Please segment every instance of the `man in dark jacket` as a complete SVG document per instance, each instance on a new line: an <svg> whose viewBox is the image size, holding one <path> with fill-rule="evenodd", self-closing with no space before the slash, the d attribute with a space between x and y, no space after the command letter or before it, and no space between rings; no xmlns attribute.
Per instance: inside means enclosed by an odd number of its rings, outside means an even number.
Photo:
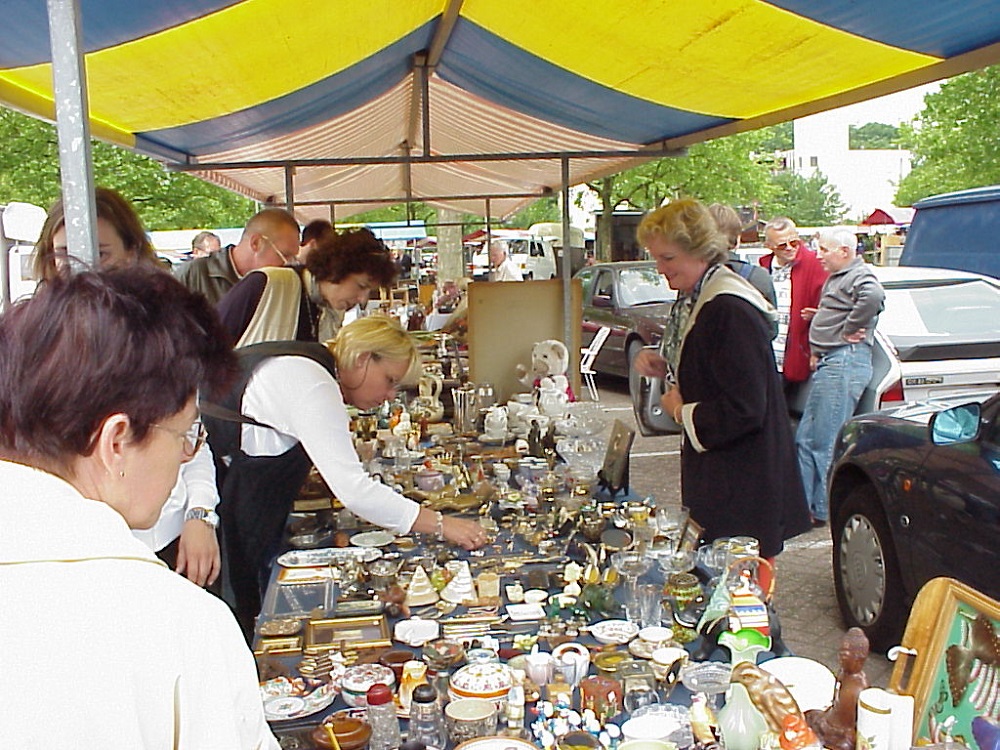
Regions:
<svg viewBox="0 0 1000 750"><path fill-rule="evenodd" d="M238 244L226 250L211 254L207 257L194 259L181 266L176 273L178 279L190 290L202 293L214 305L244 276L253 270L270 266L282 266L296 258L299 248L299 227L294 217L282 208L267 208L258 213L248 221Z"/></svg>

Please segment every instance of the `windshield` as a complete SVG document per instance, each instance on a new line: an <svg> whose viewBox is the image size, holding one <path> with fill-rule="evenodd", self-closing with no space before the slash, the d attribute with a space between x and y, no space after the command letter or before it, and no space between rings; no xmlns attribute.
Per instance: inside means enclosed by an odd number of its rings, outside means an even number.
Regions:
<svg viewBox="0 0 1000 750"><path fill-rule="evenodd" d="M625 306L634 306L647 304L664 303L672 301L676 295L674 291L669 288L665 278L652 268L622 269L619 274L619 285L621 296L620 305Z"/></svg>
<svg viewBox="0 0 1000 750"><path fill-rule="evenodd" d="M925 336L933 338L957 335L964 337L994 340L1000 338L1000 288L988 282L976 280L965 283L905 288L886 288L885 309L878 320L878 330L890 336Z"/></svg>

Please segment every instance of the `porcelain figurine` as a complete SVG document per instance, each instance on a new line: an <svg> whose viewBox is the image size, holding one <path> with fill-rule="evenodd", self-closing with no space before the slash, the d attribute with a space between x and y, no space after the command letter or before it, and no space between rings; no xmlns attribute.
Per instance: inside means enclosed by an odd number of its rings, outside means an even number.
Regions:
<svg viewBox="0 0 1000 750"><path fill-rule="evenodd" d="M833 750L852 750L856 744L857 705L860 692L869 686L863 668L869 652L869 641L861 628L853 627L847 631L841 642L839 653L840 670L838 674L832 705L828 709L808 711L806 720L824 746Z"/></svg>
<svg viewBox="0 0 1000 750"><path fill-rule="evenodd" d="M780 734L784 715L802 717L802 713L795 699L784 685L777 678L749 662L744 661L736 665L732 670L731 683L743 685L754 705L764 717L770 731L776 735Z"/></svg>

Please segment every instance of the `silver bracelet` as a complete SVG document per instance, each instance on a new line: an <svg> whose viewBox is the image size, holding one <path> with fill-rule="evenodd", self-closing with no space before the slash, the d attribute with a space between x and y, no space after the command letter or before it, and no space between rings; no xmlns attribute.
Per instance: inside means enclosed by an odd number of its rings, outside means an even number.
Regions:
<svg viewBox="0 0 1000 750"><path fill-rule="evenodd" d="M446 541L444 533L444 517L441 511L436 511L436 529L435 534L437 541L442 542Z"/></svg>

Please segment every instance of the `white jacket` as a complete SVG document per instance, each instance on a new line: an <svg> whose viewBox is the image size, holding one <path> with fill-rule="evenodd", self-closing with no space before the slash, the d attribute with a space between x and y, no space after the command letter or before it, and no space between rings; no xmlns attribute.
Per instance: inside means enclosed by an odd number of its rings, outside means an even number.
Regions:
<svg viewBox="0 0 1000 750"><path fill-rule="evenodd" d="M278 749L278 744L265 723L253 658L227 605L161 564L145 544L134 538L122 517L105 503L85 498L59 477L15 463L0 461L0 611L0 742L5 747L25 749L66 745L82 750L116 748L215 750Z"/></svg>

